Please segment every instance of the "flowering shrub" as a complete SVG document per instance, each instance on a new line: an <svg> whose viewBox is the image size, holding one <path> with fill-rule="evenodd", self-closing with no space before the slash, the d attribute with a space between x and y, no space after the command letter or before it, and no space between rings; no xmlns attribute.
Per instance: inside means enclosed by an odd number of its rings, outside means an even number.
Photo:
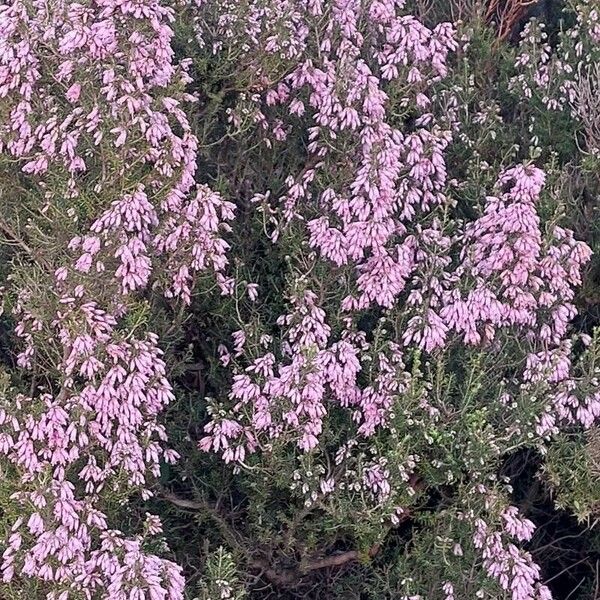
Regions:
<svg viewBox="0 0 600 600"><path fill-rule="evenodd" d="M25 283L14 287L15 334L23 343L15 365L28 371L29 391L5 386L0 413L1 449L20 489L10 495L10 511L20 516L11 523L2 565L4 585L27 579L50 600L77 597L143 598L147 596L180 599L184 585L180 567L144 550L145 537L162 532L159 519L151 516L143 536L128 537L110 526L105 507L138 489L149 498L147 475L158 475L160 462L176 460L176 452L164 449L165 429L156 419L173 397L156 334L122 322L141 300L140 292L153 280L164 285L165 295L189 300L189 283L193 272L211 269L219 273L219 283L226 293L228 284L222 274L226 245L217 234L232 215L232 205L204 186L194 187L196 140L180 106L191 99L182 89L189 81L184 64L176 64L171 46L173 11L157 2L72 4L72 2L11 2L0 9L2 72L1 89L3 122L0 139L5 166L17 160L33 198L26 209L36 216L58 221L66 209L67 220L54 232L65 243L42 262L38 278L47 291L40 298Z"/></svg>
<svg viewBox="0 0 600 600"><path fill-rule="evenodd" d="M398 0L251 0L240 2L133 0L13 0L0 7L0 131L2 268L2 368L0 386L2 597L56 600L101 599L263 598L275 589L289 597L544 600L561 597L543 543L547 523L566 510L583 519L595 514L600 499L594 455L595 425L600 413L594 287L596 232L585 224L598 191L594 88L598 65L595 8L586 1L566 7L556 43L546 43L543 23L529 21L515 50L481 13L457 2L447 12L469 17L455 22L438 19L437 8ZM510 474L523 460L541 484L538 500L531 482Z"/></svg>

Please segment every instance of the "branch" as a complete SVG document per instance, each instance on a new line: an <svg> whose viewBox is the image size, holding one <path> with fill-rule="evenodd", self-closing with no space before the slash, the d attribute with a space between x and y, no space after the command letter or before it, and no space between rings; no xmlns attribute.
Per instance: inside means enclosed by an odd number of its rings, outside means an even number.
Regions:
<svg viewBox="0 0 600 600"><path fill-rule="evenodd" d="M302 570L307 571L311 571L325 568L341 566L350 562L359 561L361 560L361 555L356 549L339 554L327 556L318 560L314 560L303 566ZM368 558L374 558L378 553L382 545L376 542L369 550L367 554Z"/></svg>
<svg viewBox="0 0 600 600"><path fill-rule="evenodd" d="M168 501L174 505L184 509L188 509L197 512L204 512L209 514L216 523L222 536L231 547L239 551L247 560L251 560L251 554L243 542L234 531L230 525L217 509L207 502L200 502L181 498L175 494L161 489L158 496Z"/></svg>
<svg viewBox="0 0 600 600"><path fill-rule="evenodd" d="M162 498L181 508L184 508L196 511L201 511L210 508L208 504L203 503L181 498L174 494L166 491L162 491L158 496Z"/></svg>
<svg viewBox="0 0 600 600"><path fill-rule="evenodd" d="M363 556L358 550L352 550L319 558L304 561L288 568L276 568L266 559L253 556L249 549L239 540L229 525L215 508L208 503L185 499L165 490L161 490L160 497L181 508L200 512L207 511L220 523L223 535L230 544L244 555L248 561L250 568L258 570L273 584L280 587L293 585L300 581L307 573L328 568L340 567L350 563L360 561ZM375 543L366 554L370 558L374 558L378 553L381 547L381 543ZM405 519L410 517L406 512Z"/></svg>
<svg viewBox="0 0 600 600"><path fill-rule="evenodd" d="M353 562L357 562L361 560L361 553L355 550L351 550L338 554L331 555L305 562L290 568L278 569L274 569L266 560L258 558L251 561L251 566L261 570L262 574L272 583L279 586L289 586L297 583L308 573L314 571L329 568L340 567ZM371 559L379 552L380 544L374 544L367 553Z"/></svg>
<svg viewBox="0 0 600 600"><path fill-rule="evenodd" d="M0 244L3 244L17 246L23 250L30 258L39 263L42 263L45 268L50 272L52 272L50 266L44 257L40 255L39 251L32 249L10 226L6 221L0 219L0 232L2 232L6 239L0 239Z"/></svg>
<svg viewBox="0 0 600 600"><path fill-rule="evenodd" d="M508 37L521 18L525 15L528 8L533 5L537 4L540 0L505 0L503 3L502 0L488 0L486 10L485 18L489 24L496 20L497 32L497 41L503 41Z"/></svg>
<svg viewBox="0 0 600 600"><path fill-rule="evenodd" d="M4 234L7 238L3 243L20 246L26 253L33 257L35 256L33 250L14 232L6 222L0 220L0 229Z"/></svg>

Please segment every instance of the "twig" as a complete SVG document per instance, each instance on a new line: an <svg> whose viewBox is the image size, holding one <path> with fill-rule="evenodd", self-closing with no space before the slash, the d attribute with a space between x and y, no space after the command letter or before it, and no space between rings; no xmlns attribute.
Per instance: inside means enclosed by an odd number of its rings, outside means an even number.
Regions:
<svg viewBox="0 0 600 600"><path fill-rule="evenodd" d="M4 234L7 238L6 243L19 246L28 254L33 257L34 253L32 249L17 235L15 233L6 222L0 221L0 229Z"/></svg>
<svg viewBox="0 0 600 600"><path fill-rule="evenodd" d="M5 240L0 239L0 244L5 243L8 245L14 245L19 247L35 261L43 264L46 269L51 272L50 266L44 258L39 253L35 251L16 233L12 229L5 221L0 220L0 231L6 236Z"/></svg>
<svg viewBox="0 0 600 600"><path fill-rule="evenodd" d="M207 503L182 498L171 492L162 489L158 496L181 508L196 511L206 511L216 518L226 531L222 531L223 535L232 546L237 549L247 558L250 568L260 571L259 576L261 574L273 584L280 587L294 585L310 572L329 568L340 567L350 563L360 561L363 555L358 550L352 550L323 557L303 561L289 568L276 568L266 559L254 556L242 542L237 539L230 526L213 506ZM376 542L369 550L366 555L370 558L375 558L382 545Z"/></svg>
<svg viewBox="0 0 600 600"><path fill-rule="evenodd" d="M181 508L184 508L196 511L201 511L210 508L208 504L203 503L178 497L174 494L169 492L164 491L160 493L160 497L164 499Z"/></svg>
<svg viewBox="0 0 600 600"><path fill-rule="evenodd" d="M222 535L232 548L237 550L244 555L246 559L250 559L251 555L249 551L242 541L238 537L230 525L216 508L207 502L201 502L185 499L165 490L161 490L158 496L179 507L191 510L195 512L205 512L209 514L217 524Z"/></svg>
<svg viewBox="0 0 600 600"><path fill-rule="evenodd" d="M326 556L321 558L303 562L293 567L276 570L265 559L253 559L251 566L261 569L262 573L274 584L280 586L288 586L296 583L302 579L305 575L311 572L323 569L343 566L353 562L357 562L361 560L361 553L355 550L351 550L337 554ZM368 551L367 556L371 558L375 557L380 548L380 544L374 544Z"/></svg>
<svg viewBox="0 0 600 600"><path fill-rule="evenodd" d="M536 4L539 0L505 0L503 3L502 0L487 0L486 20L490 23L496 19L497 25L497 37L498 41L502 41L509 37L515 26L524 15L528 7Z"/></svg>
<svg viewBox="0 0 600 600"><path fill-rule="evenodd" d="M579 583L569 594L565 600L569 600L576 591L585 583L586 579L584 576Z"/></svg>
<svg viewBox="0 0 600 600"><path fill-rule="evenodd" d="M588 557L585 557L570 565L548 579L544 580L544 584L547 584L552 581L566 572L567 572L579 564L588 560Z"/></svg>

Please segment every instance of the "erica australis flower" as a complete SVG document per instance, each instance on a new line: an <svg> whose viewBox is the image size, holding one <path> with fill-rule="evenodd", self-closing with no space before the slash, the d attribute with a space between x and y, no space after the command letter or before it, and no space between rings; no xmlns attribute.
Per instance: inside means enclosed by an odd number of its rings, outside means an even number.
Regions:
<svg viewBox="0 0 600 600"><path fill-rule="evenodd" d="M173 11L158 1L70 3L13 0L0 8L0 100L4 119L0 129L0 150L15 158L47 201L60 194L73 198L93 197L93 213L88 225L63 248L62 262L51 274L55 299L45 307L46 316L37 316L38 300L23 290L15 310L16 334L25 342L17 363L23 368L34 370L45 343L59 348L51 391L4 398L0 418L1 452L20 475L23 489L12 497L23 517L14 524L1 565L4 583L23 577L41 580L49 600L70 597L63 589L79 590L86 597L182 599L183 581L180 567L145 551L143 537L128 538L111 528L103 511L103 496L111 490L149 496L149 478L158 476L160 461L173 462L177 454L165 448L166 432L157 419L173 397L157 335L124 330L120 323L131 305L130 297L160 280L167 295L189 303L194 274L212 269L224 291L232 287L225 276L227 243L220 238L234 209L208 188L194 184L197 144L182 107L193 98L180 90L189 80L185 64L176 64L171 47ZM144 535L155 535L161 529L152 523ZM63 171L62 188L51 182Z"/></svg>
<svg viewBox="0 0 600 600"><path fill-rule="evenodd" d="M215 537L244 519L244 533L227 533L214 561L202 559L201 594L241 599L232 556L277 587L311 585L317 571L356 562L356 573L368 573L387 533L426 508L428 515L403 549L384 584L400 598L486 596L518 600L550 600L533 548L535 525L511 500L512 490L499 468L523 449L545 456L555 438L593 428L600 416L598 336L571 336L583 273L592 249L577 239L555 201L566 171L556 166L567 151L538 143L538 112L568 119L592 164L600 149L597 124L590 116L597 87L599 12L586 0L575 6L571 31L550 45L543 27L533 21L524 28L509 91L533 103L526 125L531 141L510 132L498 98L473 101L484 85L473 73L469 26L436 21L440 7L411 16L405 0L9 0L0 5L0 161L17 191L6 190L6 289L0 286L0 317L7 297L16 348L11 366L0 372L0 467L8 476L0 573L3 586L50 600L184 600L183 564L196 568L188 555L180 565L167 558L171 512L160 517L133 503L151 499L161 474L204 502L219 524ZM203 459L189 464L230 469L241 502L225 519L220 513L226 493L210 506L212 490L193 488L203 475L170 469L187 443L199 446ZM439 558L433 583L410 571L415 563L426 572L430 552ZM191 355L199 372L197 386L181 385ZM186 510L197 502L173 497L161 488L163 498ZM169 430L205 417L184 433ZM174 52L197 51L193 61Z"/></svg>
<svg viewBox="0 0 600 600"><path fill-rule="evenodd" d="M257 136L267 148L282 152L297 126L306 127L306 158L295 172L286 173L281 192L257 190L253 201L269 219L271 242L284 245L287 236L302 236L302 260L288 257L295 267L287 288L288 312L278 318L275 338L250 323L234 333L229 348L219 345L220 362L231 376L230 390L212 403L200 449L220 454L226 462L246 466L247 455L291 447L317 463L330 435L329 424L349 417L352 427L336 434L338 470L295 475L308 506L344 489L363 494L395 524L404 510L394 499L415 496L419 459L411 455L398 473L390 469L384 441L394 438L403 419L414 427L432 428L443 440L440 424L450 405L430 400L437 385L429 379L417 393L421 356L430 370L457 352L484 351L496 356L508 336L522 339L527 346L522 369L498 397L498 420L509 419L513 404L525 401L535 385L549 385L543 401L534 405L528 426L542 437L575 420L588 425L597 417L595 395L583 400L566 399L579 384L571 371L568 327L576 313L574 296L592 252L567 229L543 219L541 207L550 184L548 173L531 161L502 167L468 218L458 211L452 193L461 186L448 178L448 152L462 135L457 97L441 93L458 40L453 26L446 22L431 28L404 12L404 2L288 2L247 3L242 11L227 2L215 13L201 2L196 35L217 57L225 48L251 64L256 93L228 113L233 132L253 119ZM469 542L481 551L486 573L516 600L550 597L532 557L504 538L528 541L534 525L510 507L488 522L471 523L477 534L451 546L454 557L462 557ZM276 54L284 68L267 73L261 52ZM409 127L392 118L392 105L411 112ZM452 582L445 582L442 590L448 598L456 598ZM525 428L507 427L506 435L526 435ZM438 438L427 432L427 441L435 449Z"/></svg>

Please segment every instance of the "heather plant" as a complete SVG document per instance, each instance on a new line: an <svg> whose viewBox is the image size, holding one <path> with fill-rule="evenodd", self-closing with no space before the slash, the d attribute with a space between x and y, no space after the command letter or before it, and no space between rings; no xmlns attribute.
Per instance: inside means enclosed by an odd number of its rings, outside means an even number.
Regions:
<svg viewBox="0 0 600 600"><path fill-rule="evenodd" d="M8 378L2 391L1 448L13 489L3 509L7 543L3 552L2 575L8 594L15 588L50 599L98 596L116 598L181 597L184 585L180 567L147 551L146 539L161 532L160 518L148 514L143 531L129 537L110 524L105 510L125 502L134 491L149 498L148 475L158 475L160 461L173 462L177 454L163 447L165 428L156 418L173 398L157 336L148 328L141 291L149 285L155 262L154 284L162 287L165 296L188 300L190 278L195 271L224 269L226 244L219 239L220 218L231 219L233 207L207 188L194 183L196 141L180 106L191 99L182 89L188 80L184 65L175 63L170 45L172 10L157 3L68 3L13 2L0 8L1 86L3 123L0 138L5 179L10 176L12 163L19 164L24 208L7 203L2 230L23 248L42 247L46 236L53 240L52 252L39 257L31 251L15 274L10 296L16 338L22 343L14 365L20 370L14 386ZM229 283L221 274L218 282L226 294ZM30 214L27 228L19 227L24 214Z"/></svg>
<svg viewBox="0 0 600 600"><path fill-rule="evenodd" d="M499 5L455 2L446 7L393 0L103 1L13 0L0 8L0 130L2 266L2 358L0 445L3 596L53 600L143 598L355 598L544 600L557 596L546 548L547 524L511 470L523 460L542 489L556 499L547 522L560 510L590 521L598 508L595 422L600 415L597 359L600 348L590 304L597 234L584 224L597 196L594 110L596 61L595 6L585 1L568 6L549 42L537 20L525 25L520 43L511 46ZM523 2L503 11L515 22Z"/></svg>

